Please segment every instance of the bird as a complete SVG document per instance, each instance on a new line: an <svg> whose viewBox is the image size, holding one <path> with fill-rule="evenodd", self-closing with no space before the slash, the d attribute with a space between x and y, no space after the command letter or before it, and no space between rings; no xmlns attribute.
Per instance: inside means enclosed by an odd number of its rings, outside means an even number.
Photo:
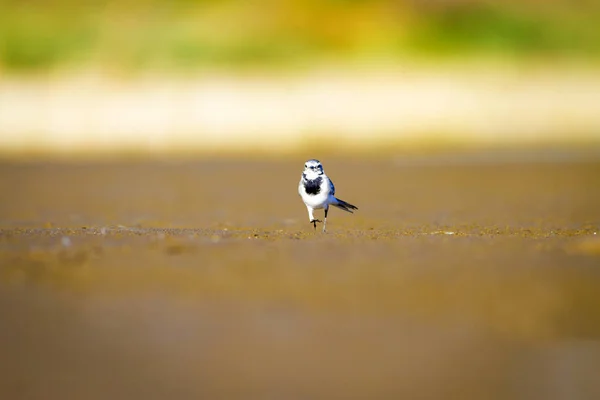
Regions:
<svg viewBox="0 0 600 400"><path fill-rule="evenodd" d="M320 161L315 159L310 159L305 163L299 184L298 189L299 194L306 206L308 211L309 220L316 231L317 222L323 222L323 232L326 232L326 227L328 211L330 205L334 206L351 213L359 208L335 197L335 187L332 181L325 173L322 165ZM313 212L317 209L324 209L324 222L315 218Z"/></svg>

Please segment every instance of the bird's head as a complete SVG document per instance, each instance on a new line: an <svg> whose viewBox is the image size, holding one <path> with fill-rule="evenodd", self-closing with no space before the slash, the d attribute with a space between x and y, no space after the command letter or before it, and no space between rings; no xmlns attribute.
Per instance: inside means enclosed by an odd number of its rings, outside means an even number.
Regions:
<svg viewBox="0 0 600 400"><path fill-rule="evenodd" d="M315 159L312 159L305 162L303 174L305 178L310 180L314 179L319 176L324 174L324 171L320 161L319 161Z"/></svg>

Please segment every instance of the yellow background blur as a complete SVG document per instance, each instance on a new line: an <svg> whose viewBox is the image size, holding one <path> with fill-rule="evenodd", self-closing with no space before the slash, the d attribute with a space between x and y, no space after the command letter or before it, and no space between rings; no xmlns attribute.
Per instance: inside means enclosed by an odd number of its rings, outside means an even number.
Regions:
<svg viewBox="0 0 600 400"><path fill-rule="evenodd" d="M595 143L600 140L600 33L595 16L600 14L600 2L559 0L490 2L478 0L380 1L347 0L227 1L206 0L142 1L2 0L0 18L0 149L3 153L44 152L77 153L152 152L188 151L202 153L237 151L263 153L300 150L319 142L324 148L356 151L429 145L566 144Z"/></svg>

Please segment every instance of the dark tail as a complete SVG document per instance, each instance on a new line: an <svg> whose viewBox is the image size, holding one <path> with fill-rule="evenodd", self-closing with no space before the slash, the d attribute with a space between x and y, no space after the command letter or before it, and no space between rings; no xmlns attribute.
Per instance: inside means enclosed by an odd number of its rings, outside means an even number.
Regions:
<svg viewBox="0 0 600 400"><path fill-rule="evenodd" d="M338 203L337 204L333 204L332 202L332 205L337 207L343 210L348 212L353 213L353 210L357 210L359 209L355 206L342 200L336 198L336 199Z"/></svg>

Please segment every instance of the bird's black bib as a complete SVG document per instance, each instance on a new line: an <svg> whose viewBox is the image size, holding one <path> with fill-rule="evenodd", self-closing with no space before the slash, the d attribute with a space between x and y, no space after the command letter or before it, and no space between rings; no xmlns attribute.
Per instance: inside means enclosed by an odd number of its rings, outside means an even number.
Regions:
<svg viewBox="0 0 600 400"><path fill-rule="evenodd" d="M306 193L310 195L316 195L320 193L322 181L322 177L317 177L316 179L312 180L306 180L305 178L304 186Z"/></svg>

